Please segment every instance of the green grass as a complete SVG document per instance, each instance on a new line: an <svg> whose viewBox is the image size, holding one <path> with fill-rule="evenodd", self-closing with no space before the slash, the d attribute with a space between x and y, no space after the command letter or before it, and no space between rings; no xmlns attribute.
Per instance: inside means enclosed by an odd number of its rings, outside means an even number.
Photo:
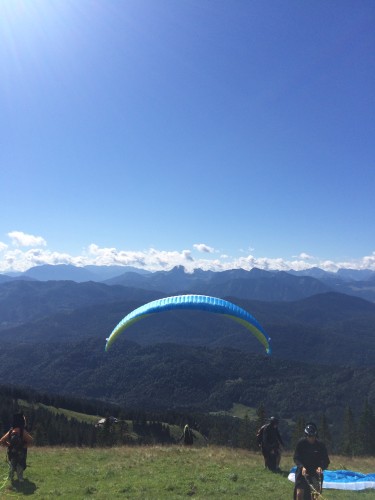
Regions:
<svg viewBox="0 0 375 500"><path fill-rule="evenodd" d="M211 412L212 415L216 415L229 416L235 417L243 419L247 416L250 420L255 420L257 417L256 412L256 408L249 407L241 404L235 403L230 410L226 411L223 411Z"/></svg>
<svg viewBox="0 0 375 500"><path fill-rule="evenodd" d="M90 415L69 410L62 408L58 408L40 403L35 403L31 404L23 400L17 400L18 404L21 409L27 410L28 407L32 406L36 409L38 408L42 408L56 415L64 415L66 418L71 419L73 418L81 422L91 423L89 424L95 423L103 417L94 415Z"/></svg>
<svg viewBox="0 0 375 500"><path fill-rule="evenodd" d="M136 446L107 449L33 448L29 450L28 467L25 472L25 483L4 481L7 474L7 465L2 461L0 467L0 499L26 498L24 497L43 499L59 498L72 500L79 499L177 499L191 497L199 499L242 499L280 500L292 498L293 485L287 478L288 471L293 464L290 454L285 454L282 459L283 474L275 474L264 470L262 455L242 450L207 446L187 448L180 446ZM340 457L332 457L331 469L340 469L345 468L365 472L374 472L374 459L351 459ZM348 492L324 490L324 498L333 499L375 498L375 490L369 490L365 492Z"/></svg>

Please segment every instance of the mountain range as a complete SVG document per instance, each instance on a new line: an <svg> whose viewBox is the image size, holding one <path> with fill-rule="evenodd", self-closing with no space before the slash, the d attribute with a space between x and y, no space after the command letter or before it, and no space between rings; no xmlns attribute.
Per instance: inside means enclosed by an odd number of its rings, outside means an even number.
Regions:
<svg viewBox="0 0 375 500"><path fill-rule="evenodd" d="M110 285L118 285L156 291L167 294L174 293L197 293L209 295L218 295L235 296L240 298L271 301L280 300L296 300L317 294L332 291L343 293L363 298L370 301L375 302L375 271L342 269L335 273L326 272L318 268L313 268L303 271L266 271L255 268L249 271L242 269L236 269L218 272L205 271L198 269L191 273L186 272L182 266L178 266L169 271L151 272L129 266L92 266L78 267L70 265L43 265L34 267L16 276L0 274L0 283L23 280L49 281L54 280L69 280L81 283L89 281L100 282Z"/></svg>
<svg viewBox="0 0 375 500"><path fill-rule="evenodd" d="M10 277L0 282L0 378L5 382L31 386L41 390L91 397L141 408L191 408L206 411L216 411L238 403L254 406L264 403L286 417L304 409L312 414L324 408L333 419L349 404L358 410L364 399L375 405L375 303L349 293L341 293L343 289L370 292L375 285L372 275L352 277L327 276L316 269L321 278L283 272L251 271L236 270L223 272L199 271L189 274L181 267L168 272L139 273L132 269L104 281L44 280L29 276ZM262 325L272 339L273 353L271 357L266 356L260 343L240 325L222 316L195 311L176 311L153 315L135 324L120 336L108 353L104 353L105 340L118 322L129 312L147 302L168 295L181 293L203 293L227 299L250 312Z"/></svg>

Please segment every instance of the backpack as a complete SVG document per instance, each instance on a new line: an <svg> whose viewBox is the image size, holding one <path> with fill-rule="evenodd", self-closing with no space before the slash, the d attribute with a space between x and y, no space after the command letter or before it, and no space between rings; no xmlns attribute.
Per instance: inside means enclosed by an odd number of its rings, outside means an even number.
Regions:
<svg viewBox="0 0 375 500"><path fill-rule="evenodd" d="M257 446L261 446L263 442L263 435L264 431L267 426L267 424L261 426L258 430L256 434L256 442Z"/></svg>
<svg viewBox="0 0 375 500"><path fill-rule="evenodd" d="M9 457L15 458L16 457L23 453L24 447L23 436L22 429L20 433L14 430L11 430L9 441L8 452Z"/></svg>

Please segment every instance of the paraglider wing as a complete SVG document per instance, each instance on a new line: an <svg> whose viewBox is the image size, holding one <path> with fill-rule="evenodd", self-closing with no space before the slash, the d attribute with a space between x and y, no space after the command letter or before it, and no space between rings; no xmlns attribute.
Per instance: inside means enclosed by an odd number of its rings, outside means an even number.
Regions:
<svg viewBox="0 0 375 500"><path fill-rule="evenodd" d="M336 471L325 470L324 472L323 489L353 490L357 491L367 489L375 489L375 473L365 474L358 472L347 470L334 470ZM295 475L296 467L293 467L290 471L288 479L293 482L295 481Z"/></svg>
<svg viewBox="0 0 375 500"><path fill-rule="evenodd" d="M268 354L271 354L270 339L255 318L246 311L238 306L230 302L219 298L201 295L179 295L156 300L148 303L132 311L119 322L107 339L105 350L107 351L119 334L129 327L137 321L155 313L171 310L185 309L194 310L198 310L222 314L238 322L252 332L255 336L264 346Z"/></svg>

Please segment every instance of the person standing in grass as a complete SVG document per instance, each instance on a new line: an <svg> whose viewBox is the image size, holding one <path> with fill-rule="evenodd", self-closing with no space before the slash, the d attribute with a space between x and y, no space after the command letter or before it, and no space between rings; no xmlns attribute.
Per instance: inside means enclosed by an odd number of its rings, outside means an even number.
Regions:
<svg viewBox="0 0 375 500"><path fill-rule="evenodd" d="M327 468L330 462L325 444L317 439L318 432L315 424L311 423L306 425L304 432L305 436L298 441L294 454L294 461L297 466L295 474L295 485L294 496L295 500L303 500L306 494L310 496L310 493L315 491L320 494L322 490L323 478L323 470Z"/></svg>
<svg viewBox="0 0 375 500"><path fill-rule="evenodd" d="M279 420L275 417L271 417L269 423L263 427L261 447L265 462L265 466L270 470L274 472L280 472L281 448L284 444L278 429Z"/></svg>
<svg viewBox="0 0 375 500"><path fill-rule="evenodd" d="M0 445L6 446L8 450L7 452L9 464L9 479L13 481L16 472L18 481L23 482L23 472L26 468L27 448L31 445L33 440L30 434L26 430L26 421L23 413L18 413L13 416L13 423L10 429L0 440Z"/></svg>
<svg viewBox="0 0 375 500"><path fill-rule="evenodd" d="M192 430L187 423L184 427L184 429L179 441L183 441L185 445L189 446L193 445L193 441L196 437Z"/></svg>

